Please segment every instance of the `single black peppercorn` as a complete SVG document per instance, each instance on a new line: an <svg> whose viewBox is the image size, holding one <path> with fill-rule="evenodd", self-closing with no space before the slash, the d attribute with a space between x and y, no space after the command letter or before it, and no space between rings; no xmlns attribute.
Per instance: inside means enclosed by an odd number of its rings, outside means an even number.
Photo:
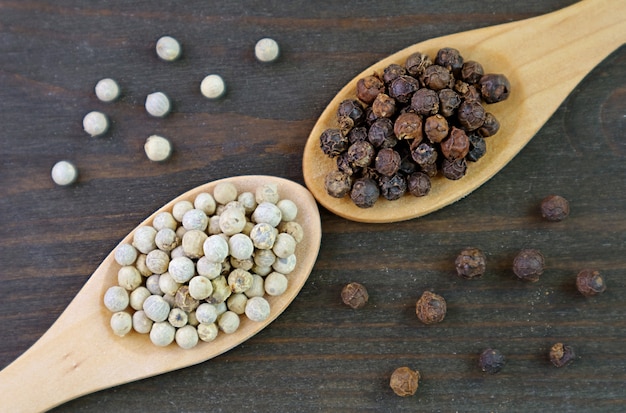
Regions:
<svg viewBox="0 0 626 413"><path fill-rule="evenodd" d="M414 112L405 112L398 116L394 124L394 133L398 139L410 139L417 140L418 143L421 142L423 136L422 125L422 118Z"/></svg>
<svg viewBox="0 0 626 413"><path fill-rule="evenodd" d="M378 118L370 127L368 133L368 141L376 148L391 148L396 146L398 140L394 133L394 123L388 118Z"/></svg>
<svg viewBox="0 0 626 413"><path fill-rule="evenodd" d="M436 176L437 176L438 172L439 171L436 163L432 163L430 164L420 165L420 167L421 171L428 175L428 176L432 178Z"/></svg>
<svg viewBox="0 0 626 413"><path fill-rule="evenodd" d="M422 116L428 116L433 115L437 113L439 109L439 100L438 96L436 92L427 88L423 88L416 91L413 95L410 106L413 111L418 114Z"/></svg>
<svg viewBox="0 0 626 413"><path fill-rule="evenodd" d="M445 158L452 160L463 159L469 151L470 145L469 140L464 130L452 126L450 132L447 137L441 141L441 151Z"/></svg>
<svg viewBox="0 0 626 413"><path fill-rule="evenodd" d="M376 156L375 161L375 168L381 175L386 176L392 176L399 170L401 162L401 157L399 153L393 149L389 148L384 148L379 150Z"/></svg>
<svg viewBox="0 0 626 413"><path fill-rule="evenodd" d="M372 111L374 115L378 118L389 118L395 114L396 110L396 102L393 98L388 95L384 93L380 93L376 98L372 104Z"/></svg>
<svg viewBox="0 0 626 413"><path fill-rule="evenodd" d="M481 127L485 120L486 112L483 106L478 101L465 101L458 107L457 118L459 123L462 128L468 131L472 131Z"/></svg>
<svg viewBox="0 0 626 413"><path fill-rule="evenodd" d="M434 165L438 157L438 153L436 149L433 144L427 142L423 142L411 149L411 156L414 161L419 165L423 167L425 165L430 164Z"/></svg>
<svg viewBox="0 0 626 413"><path fill-rule="evenodd" d="M346 150L347 150L349 142L346 136L343 135L339 129L327 129L321 134L320 139L320 146L323 152L327 155L331 157L337 156Z"/></svg>
<svg viewBox="0 0 626 413"><path fill-rule="evenodd" d="M354 183L350 192L350 196L355 205L361 208L369 208L373 206L380 196L380 192L376 181L370 178L359 178Z"/></svg>
<svg viewBox="0 0 626 413"><path fill-rule="evenodd" d="M486 258L483 252L477 248L465 248L460 252L455 261L455 265L457 273L460 277L467 279L473 279L482 276L486 270Z"/></svg>
<svg viewBox="0 0 626 413"><path fill-rule="evenodd" d="M461 69L463 65L464 60L459 51L456 49L449 47L444 47L438 51L434 63L444 67L454 74L455 76L459 77Z"/></svg>
<svg viewBox="0 0 626 413"><path fill-rule="evenodd" d="M484 372L491 374L495 374L499 372L503 367L505 363L505 359L503 354L497 349L487 348L480 354L478 364L480 369Z"/></svg>
<svg viewBox="0 0 626 413"><path fill-rule="evenodd" d="M470 84L474 84L479 82L481 78L484 74L484 70L482 65L475 61L467 61L463 63L460 74L461 74L461 79L466 82Z"/></svg>
<svg viewBox="0 0 626 413"><path fill-rule="evenodd" d="M339 129L342 135L347 136L347 135L354 126L354 122L350 117L346 116L340 116L342 117L338 117L338 123Z"/></svg>
<svg viewBox="0 0 626 413"><path fill-rule="evenodd" d="M519 278L526 281L537 282L544 269L544 257L541 252L535 249L522 249L513 260L513 271Z"/></svg>
<svg viewBox="0 0 626 413"><path fill-rule="evenodd" d="M559 368L565 366L574 360L576 356L573 348L560 342L553 345L550 349L549 354L549 358L551 362L554 366Z"/></svg>
<svg viewBox="0 0 626 413"><path fill-rule="evenodd" d="M350 176L352 176L359 172L361 168L352 164L349 159L349 155L348 152L345 152L336 157L337 165L338 170Z"/></svg>
<svg viewBox="0 0 626 413"><path fill-rule="evenodd" d="M429 56L420 52L416 52L408 57L405 63L405 66L408 73L413 76L418 77L423 74L425 69L433 64Z"/></svg>
<svg viewBox="0 0 626 413"><path fill-rule="evenodd" d="M325 188L328 194L333 197L338 198L342 198L347 195L350 191L352 184L351 176L338 170L334 170L326 175L325 182Z"/></svg>
<svg viewBox="0 0 626 413"><path fill-rule="evenodd" d="M425 86L432 90L437 91L452 86L454 80L451 73L448 69L444 67L439 65L433 64L425 69L423 75L419 78Z"/></svg>
<svg viewBox="0 0 626 413"><path fill-rule="evenodd" d="M445 88L440 90L438 94L439 102L439 113L445 117L451 117L455 112L461 103L461 99L457 93L453 90L449 88Z"/></svg>
<svg viewBox="0 0 626 413"><path fill-rule="evenodd" d="M358 309L363 308L367 304L369 297L367 290L362 284L356 282L352 282L347 284L342 288L341 295L342 300L344 304L354 309Z"/></svg>
<svg viewBox="0 0 626 413"><path fill-rule="evenodd" d="M498 132L500 128L500 124L496 117L490 112L486 112L484 121L482 125L478 129L479 134L485 137L493 136Z"/></svg>
<svg viewBox="0 0 626 413"><path fill-rule="evenodd" d="M409 192L414 196L419 197L427 195L430 191L431 187L431 182L430 178L426 173L418 171L413 173L408 176L407 181L407 187Z"/></svg>
<svg viewBox="0 0 626 413"><path fill-rule="evenodd" d="M427 324L438 323L444 320L447 310L447 305L445 299L439 295L426 290L416 303L416 316L422 323Z"/></svg>
<svg viewBox="0 0 626 413"><path fill-rule="evenodd" d="M416 370L413 370L408 367L399 367L391 374L389 385L396 395L403 397L413 396L416 392L419 386L420 373Z"/></svg>
<svg viewBox="0 0 626 413"><path fill-rule="evenodd" d="M372 144L367 141L359 141L349 146L347 153L347 160L355 166L360 167L365 167L370 165L375 157L376 152Z"/></svg>
<svg viewBox="0 0 626 413"><path fill-rule="evenodd" d="M454 90L459 94L462 100L467 101L481 101L481 96L480 91L475 85L471 85L465 82L461 81L456 81L454 86Z"/></svg>
<svg viewBox="0 0 626 413"><path fill-rule="evenodd" d="M584 269L577 274L576 282L576 286L579 292L585 296L593 296L601 293L606 290L606 284L602 276L599 271L590 269Z"/></svg>
<svg viewBox="0 0 626 413"><path fill-rule="evenodd" d="M394 80L400 76L406 75L406 69L400 65L396 64L391 64L385 68L383 72L383 80L385 84L389 85Z"/></svg>
<svg viewBox="0 0 626 413"><path fill-rule="evenodd" d="M401 103L405 103L409 102L414 92L419 89L419 81L413 77L404 75L398 77L392 81L389 87L389 95L397 101Z"/></svg>
<svg viewBox="0 0 626 413"><path fill-rule="evenodd" d="M470 149L465 158L469 161L475 162L479 160L486 152L486 142L484 138L477 133L469 133L468 138L470 145Z"/></svg>
<svg viewBox="0 0 626 413"><path fill-rule="evenodd" d="M407 183L405 179L401 173L397 173L392 176L385 176L381 177L379 182L381 195L386 199L391 201L399 199L406 193L407 189Z"/></svg>
<svg viewBox="0 0 626 413"><path fill-rule="evenodd" d="M549 221L556 222L562 221L569 216L570 211L569 202L564 197L557 195L549 195L542 200L541 205L541 214L543 218Z"/></svg>
<svg viewBox="0 0 626 413"><path fill-rule="evenodd" d="M445 117L439 114L436 114L431 116L427 117L424 123L424 133L429 140L433 143L438 143L448 136L449 130L449 126L448 122Z"/></svg>
<svg viewBox="0 0 626 413"><path fill-rule="evenodd" d="M510 91L510 82L503 74L487 74L482 76L479 82L481 94L483 99L486 103L496 103L504 100L508 98Z"/></svg>
<svg viewBox="0 0 626 413"><path fill-rule="evenodd" d="M359 79L357 82L356 92L357 98L367 104L371 104L379 94L384 92L385 88L384 84L382 80L376 76L372 75Z"/></svg>
<svg viewBox="0 0 626 413"><path fill-rule="evenodd" d="M352 119L354 125L358 125L364 121L365 117L365 112L361 104L357 100L351 99L346 99L339 104L337 115L339 117L347 117Z"/></svg>
<svg viewBox="0 0 626 413"><path fill-rule="evenodd" d="M441 171L444 177L451 180L457 180L462 178L466 173L467 168L467 164L464 158L462 159L451 160L446 158L443 158L441 166Z"/></svg>
<svg viewBox="0 0 626 413"><path fill-rule="evenodd" d="M362 141L367 140L368 136L368 129L365 127L360 126L362 127L356 127L350 130L350 131L347 136L350 144L354 144L358 141Z"/></svg>

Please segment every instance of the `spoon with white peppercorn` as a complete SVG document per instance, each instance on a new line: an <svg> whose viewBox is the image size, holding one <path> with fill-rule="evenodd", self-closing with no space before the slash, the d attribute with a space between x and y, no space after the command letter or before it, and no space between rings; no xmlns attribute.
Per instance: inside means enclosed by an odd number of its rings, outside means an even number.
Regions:
<svg viewBox="0 0 626 413"><path fill-rule="evenodd" d="M173 210L174 205L183 201L191 201L201 194L212 193L219 184L231 183L241 192L249 192L268 184L275 186L281 199L292 200L298 210L294 220L302 229L303 236L295 250L297 266L287 275L288 283L282 294L265 296L270 305L270 316L258 322L243 316L234 333L225 329L211 342L201 342L188 350L173 343L160 347L153 345L147 335L131 331L121 337L112 332L110 311L103 304L107 290L117 283L120 266L116 261L115 250L109 254L53 325L29 350L0 372L0 391L3 411L45 411L77 397L106 388L200 363L223 353L245 341L264 328L286 309L302 288L314 266L321 242L321 226L319 213L315 200L305 187L289 180L268 176L239 176L212 182L192 189L166 204L127 235L118 245L131 244L138 229L152 225L155 217L160 213Z"/></svg>
<svg viewBox="0 0 626 413"><path fill-rule="evenodd" d="M499 171L527 144L578 84L594 67L626 41L626 2L606 0L585 0L571 6L549 14L525 20L430 39L408 47L372 65L353 79L335 96L319 118L308 139L303 153L303 171L306 185L321 205L339 216L356 221L372 223L396 222L422 216L442 208L461 199L482 185ZM357 207L351 198L349 174L343 173L330 182L340 182L340 190L327 191L325 181L330 172L338 170L338 153L352 143L333 138L333 149L342 148L328 155L320 149L320 138L324 132L331 129L345 133L345 127L337 118L338 108L343 101L356 99L358 81L374 74L381 79L385 69L392 65L404 67L408 57L420 52L433 58L443 48L457 49L465 58L482 64L486 73L504 74L510 81L510 94L507 100L488 106L489 110L502 125L497 135L484 139L487 153L477 162L468 162L466 176L447 179L440 174L433 177L430 192L425 196L414 196L408 193L394 200L383 199L382 195L376 200ZM367 176L370 189L368 198L376 198L376 181Z"/></svg>

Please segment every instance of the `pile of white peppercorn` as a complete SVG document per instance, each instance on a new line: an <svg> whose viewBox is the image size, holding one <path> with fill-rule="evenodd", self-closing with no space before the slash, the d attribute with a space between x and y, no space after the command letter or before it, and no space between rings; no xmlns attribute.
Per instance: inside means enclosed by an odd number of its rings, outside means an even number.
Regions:
<svg viewBox="0 0 626 413"><path fill-rule="evenodd" d="M260 322L270 317L270 305L265 296L279 296L287 290L289 274L296 268L296 246L304 238L303 227L295 221L298 211L296 204L288 199L280 199L276 184L266 184L256 188L255 192L239 192L233 184L226 181L216 185L212 193L202 192L193 199L176 202L171 211L157 213L151 224L139 227L133 235L132 243L123 243L115 251L115 259L119 266L117 285L110 287L103 296L104 305L113 313L110 322L112 330L116 335L123 336L133 331L148 335L156 346L167 346L174 341L184 349L193 348L200 341L210 342L216 338L219 331L228 334L237 331L242 315L253 321Z"/></svg>

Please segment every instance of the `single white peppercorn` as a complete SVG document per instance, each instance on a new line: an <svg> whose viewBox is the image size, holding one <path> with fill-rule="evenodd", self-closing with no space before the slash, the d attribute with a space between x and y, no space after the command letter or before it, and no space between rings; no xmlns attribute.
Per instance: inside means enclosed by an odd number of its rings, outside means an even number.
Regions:
<svg viewBox="0 0 626 413"><path fill-rule="evenodd" d="M224 333L229 334L234 333L238 329L240 322L239 315L231 311L226 311L218 317L218 326Z"/></svg>
<svg viewBox="0 0 626 413"><path fill-rule="evenodd" d="M242 260L234 258L235 257L230 257L230 261L232 268L241 269L248 271L253 267L254 263L253 258L251 257Z"/></svg>
<svg viewBox="0 0 626 413"><path fill-rule="evenodd" d="M146 265L150 271L155 274L162 274L167 271L169 266L170 256L165 252L159 249L155 249L148 253L146 257Z"/></svg>
<svg viewBox="0 0 626 413"><path fill-rule="evenodd" d="M256 264L252 267L252 272L261 276L265 276L272 272L273 268L270 266L260 266Z"/></svg>
<svg viewBox="0 0 626 413"><path fill-rule="evenodd" d="M155 243L157 248L162 251L166 252L170 252L180 244L180 240L173 229L167 227L159 230L158 231L155 236Z"/></svg>
<svg viewBox="0 0 626 413"><path fill-rule="evenodd" d="M143 308L143 303L148 297L152 295L148 288L140 286L134 290L130 294L129 301L130 307L137 311L144 309Z"/></svg>
<svg viewBox="0 0 626 413"><path fill-rule="evenodd" d="M205 324L210 324L216 321L218 314L215 306L211 304L207 303L203 303L198 306L195 312L196 317L199 322Z"/></svg>
<svg viewBox="0 0 626 413"><path fill-rule="evenodd" d="M278 272L274 271L266 276L264 286L266 293L271 296L277 296L282 294L286 291L288 284L288 280L286 276Z"/></svg>
<svg viewBox="0 0 626 413"><path fill-rule="evenodd" d="M229 245L223 237L219 235L211 235L205 240L203 245L203 249L205 256L208 261L216 263L220 263L225 260L229 253Z"/></svg>
<svg viewBox="0 0 626 413"><path fill-rule="evenodd" d="M228 243L229 248L231 256L237 259L243 260L251 257L254 250L254 246L252 240L247 235L239 233L241 234L235 234L229 238Z"/></svg>
<svg viewBox="0 0 626 413"><path fill-rule="evenodd" d="M179 226L176 230L175 232L177 237L182 240L182 239L184 235L187 231L187 230L185 227L181 226Z"/></svg>
<svg viewBox="0 0 626 413"><path fill-rule="evenodd" d="M213 291L213 287L211 282L208 278L201 276L195 276L189 280L189 294L194 298L198 300L203 300L210 296Z"/></svg>
<svg viewBox="0 0 626 413"><path fill-rule="evenodd" d="M173 327L178 328L185 326L188 322L188 316L186 312L179 308L172 308L169 313L168 317L168 321Z"/></svg>
<svg viewBox="0 0 626 413"><path fill-rule="evenodd" d="M214 215L209 218L209 224L207 229L207 233L211 235L216 235L221 234L221 230L219 224L220 216L218 215Z"/></svg>
<svg viewBox="0 0 626 413"><path fill-rule="evenodd" d="M230 287L225 277L223 275L211 280L213 287L213 293L206 300L208 303L216 305L222 303L229 297L232 292Z"/></svg>
<svg viewBox="0 0 626 413"><path fill-rule="evenodd" d="M273 227L277 227L280 222L282 218L282 214L279 208L275 204L267 202L264 202L259 204L253 213L251 217L253 222L260 223L268 223Z"/></svg>
<svg viewBox="0 0 626 413"><path fill-rule="evenodd" d="M210 74L204 78L201 82L200 86L200 90L203 96L209 99L217 99L224 95L226 88L224 81L220 75L214 74Z"/></svg>
<svg viewBox="0 0 626 413"><path fill-rule="evenodd" d="M202 323L197 326L197 332L200 339L205 342L209 342L214 340L218 334L218 328L215 323Z"/></svg>
<svg viewBox="0 0 626 413"><path fill-rule="evenodd" d="M238 194L237 189L232 183L228 182L221 182L215 186L213 194L215 201L221 204L225 205L229 202L236 200Z"/></svg>
<svg viewBox="0 0 626 413"><path fill-rule="evenodd" d="M182 245L179 245L171 251L170 252L170 258L173 259L179 257L186 256L183 249Z"/></svg>
<svg viewBox="0 0 626 413"><path fill-rule="evenodd" d="M286 222L284 221L279 224L278 228L279 232L289 233L295 239L298 244L303 240L304 236L304 231L301 225L294 221L290 221Z"/></svg>
<svg viewBox="0 0 626 413"><path fill-rule="evenodd" d="M194 208L184 213L182 223L184 228L188 230L198 230L203 231L207 228L208 222L208 217L205 212L199 209Z"/></svg>
<svg viewBox="0 0 626 413"><path fill-rule="evenodd" d="M143 310L140 310L133 313L132 318L132 323L133 329L137 332L141 334L148 334L152 327L153 321L148 318Z"/></svg>
<svg viewBox="0 0 626 413"><path fill-rule="evenodd" d="M188 324L195 327L199 324L199 321L197 319L196 315L196 311L192 311L188 313Z"/></svg>
<svg viewBox="0 0 626 413"><path fill-rule="evenodd" d="M221 263L212 262L208 260L206 256L202 256L196 263L196 271L198 275L203 276L211 280L219 276L222 268Z"/></svg>
<svg viewBox="0 0 626 413"><path fill-rule="evenodd" d="M258 322L265 321L270 315L271 308L269 302L265 298L258 296L250 298L246 303L245 310L246 315L250 320Z"/></svg>
<svg viewBox="0 0 626 413"><path fill-rule="evenodd" d="M262 250L269 250L273 247L276 240L277 235L277 231L274 227L267 223L263 222L255 225L251 230L249 236L253 243L255 248Z"/></svg>
<svg viewBox="0 0 626 413"><path fill-rule="evenodd" d="M132 328L132 318L130 314L126 312L120 311L122 312L117 312L112 315L110 322L111 327L114 333L119 336L123 336L127 334Z"/></svg>
<svg viewBox="0 0 626 413"><path fill-rule="evenodd" d="M131 265L136 262L137 256L137 251L132 245L127 243L123 243L118 246L115 251L114 256L115 260L120 266L124 266Z"/></svg>
<svg viewBox="0 0 626 413"><path fill-rule="evenodd" d="M216 207L216 203L213 197L210 193L203 192L203 193L198 194L194 200L193 204L194 208L198 209L204 212L208 216L212 215L215 211Z"/></svg>
<svg viewBox="0 0 626 413"><path fill-rule="evenodd" d="M129 303L129 295L128 291L124 288L120 286L112 286L105 292L104 299L104 304L107 309L112 312L117 312L122 311L128 307Z"/></svg>
<svg viewBox="0 0 626 413"><path fill-rule="evenodd" d="M248 298L257 297L261 297L265 294L264 285L264 281L263 277L257 274L252 274L253 280L251 286L244 293Z"/></svg>
<svg viewBox="0 0 626 413"><path fill-rule="evenodd" d="M166 211L164 211L157 214L153 220L152 225L157 231L167 228L175 231L178 226L177 222L171 213Z"/></svg>
<svg viewBox="0 0 626 413"><path fill-rule="evenodd" d="M175 339L178 346L184 349L190 349L196 346L198 342L199 338L196 328L187 324L186 326L178 329L175 334Z"/></svg>
<svg viewBox="0 0 626 413"><path fill-rule="evenodd" d="M275 61L278 57L280 53L280 49L278 43L274 39L268 38L262 38L256 43L255 48L255 55L258 60L265 63Z"/></svg>
<svg viewBox="0 0 626 413"><path fill-rule="evenodd" d="M254 260L255 264L259 266L268 267L272 265L276 261L276 257L272 250L268 249L262 250L256 250L254 254Z"/></svg>
<svg viewBox="0 0 626 413"><path fill-rule="evenodd" d="M246 214L252 213L256 207L257 205L256 199L254 194L251 192L244 192L240 194L239 195L237 199L237 200L244 208Z"/></svg>
<svg viewBox="0 0 626 413"><path fill-rule="evenodd" d="M185 213L194 208L193 204L189 201L183 200L184 201L179 201L175 203L172 209L172 214L176 221L181 222L182 222Z"/></svg>
<svg viewBox="0 0 626 413"><path fill-rule="evenodd" d="M148 254L152 250L156 249L155 239L157 231L151 226L142 226L137 228L133 236L133 240L132 245L139 251L144 254Z"/></svg>
<svg viewBox="0 0 626 413"><path fill-rule="evenodd" d="M219 224L220 228L223 233L227 235L233 235L241 232L245 226L246 222L245 212L243 212L237 208L228 208L220 215Z"/></svg>
<svg viewBox="0 0 626 413"><path fill-rule="evenodd" d="M163 297L156 295L152 295L145 299L143 306L143 310L148 318L158 323L166 320L169 314L170 310L170 305Z"/></svg>
<svg viewBox="0 0 626 413"><path fill-rule="evenodd" d="M167 322L163 321L164 322L155 322L152 326L150 333L150 338L153 344L164 347L170 344L174 341L176 329Z"/></svg>
<svg viewBox="0 0 626 413"><path fill-rule="evenodd" d="M97 82L95 89L95 93L98 99L103 102L112 102L118 98L120 94L120 90L119 86L116 81L110 78L104 78Z"/></svg>
<svg viewBox="0 0 626 413"><path fill-rule="evenodd" d="M107 131L109 126L109 122L107 117L104 113L97 111L92 111L85 115L83 119L83 127L85 131L92 137L99 136L103 134Z"/></svg>
<svg viewBox="0 0 626 413"><path fill-rule="evenodd" d="M63 160L56 163L53 167L51 171L51 178L57 185L62 186L66 186L70 185L76 181L78 177L78 170L72 163L68 161Z"/></svg>
<svg viewBox="0 0 626 413"><path fill-rule="evenodd" d="M146 279L146 287L150 292L151 294L156 295L160 295L164 294L159 285L160 277L161 276L157 274L153 274Z"/></svg>
<svg viewBox="0 0 626 413"><path fill-rule="evenodd" d="M225 302L221 302L221 303L214 304L216 311L218 317L222 314L227 311L227 306Z"/></svg>
<svg viewBox="0 0 626 413"><path fill-rule="evenodd" d="M256 188L255 193L255 197L257 204L260 204L266 202L270 203L275 204L279 201L278 185L272 183L268 183L260 186Z"/></svg>
<svg viewBox="0 0 626 413"><path fill-rule="evenodd" d="M156 52L159 58L165 61L173 61L177 59L181 54L181 47L179 42L174 38L170 36L164 36L159 38L156 44Z"/></svg>
<svg viewBox="0 0 626 413"><path fill-rule="evenodd" d="M281 258L285 258L295 253L296 243L294 238L290 235L286 233L279 233L273 246L272 250L277 257Z"/></svg>
<svg viewBox="0 0 626 413"><path fill-rule="evenodd" d="M228 310L240 315L244 314L245 310L246 303L249 298L243 293L234 293L228 298L226 302Z"/></svg>
<svg viewBox="0 0 626 413"><path fill-rule="evenodd" d="M277 206L281 211L282 221L292 221L296 218L298 211L297 205L292 201L288 199L283 199L277 202Z"/></svg>
<svg viewBox="0 0 626 413"><path fill-rule="evenodd" d="M252 285L253 279L252 274L242 269L235 269L228 275L228 284L230 288L233 293L241 293L246 291Z"/></svg>
<svg viewBox="0 0 626 413"><path fill-rule="evenodd" d="M295 269L297 261L295 254L293 254L285 258L279 258L272 264L272 268L276 271L283 274L289 274Z"/></svg>
<svg viewBox="0 0 626 413"><path fill-rule="evenodd" d="M195 259L202 257L204 254L203 249L203 245L208 236L206 233L200 230L188 230L184 235L182 241L183 250L186 256L190 258Z"/></svg>
<svg viewBox="0 0 626 413"><path fill-rule="evenodd" d="M123 266L118 271L118 285L130 291L134 290L141 285L142 281L142 277L138 270L137 270L135 266Z"/></svg>
<svg viewBox="0 0 626 413"><path fill-rule="evenodd" d="M158 135L150 135L146 140L144 146L144 150L149 160L156 162L161 162L167 160L171 156L172 150L172 145L170 141L166 138L162 136ZM164 115L153 115L156 116L165 116Z"/></svg>
<svg viewBox="0 0 626 413"><path fill-rule="evenodd" d="M149 277L153 273L147 268L146 261L147 255L142 253L143 254L139 254L136 260L134 265L141 275L145 277Z"/></svg>
<svg viewBox="0 0 626 413"><path fill-rule="evenodd" d="M194 262L189 258L185 256L181 257L176 257L170 261L168 271L171 276L176 282L180 283L184 283L190 280L193 276L195 272L195 267Z"/></svg>
<svg viewBox="0 0 626 413"><path fill-rule="evenodd" d="M169 113L171 106L169 98L162 92L155 92L150 94L146 97L145 106L146 111L151 115L155 117L164 117Z"/></svg>

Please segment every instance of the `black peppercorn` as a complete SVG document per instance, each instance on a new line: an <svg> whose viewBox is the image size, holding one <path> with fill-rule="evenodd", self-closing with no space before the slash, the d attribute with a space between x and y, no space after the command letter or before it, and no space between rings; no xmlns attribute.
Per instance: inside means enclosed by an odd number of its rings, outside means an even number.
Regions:
<svg viewBox="0 0 626 413"><path fill-rule="evenodd" d="M373 206L378 199L380 194L377 182L370 178L359 178L354 183L350 192L350 196L355 205L361 208L369 208Z"/></svg>
<svg viewBox="0 0 626 413"><path fill-rule="evenodd" d="M470 143L465 131L462 130L453 126L450 131L447 137L441 141L441 151L445 158L452 160L460 159L465 157L469 151Z"/></svg>
<svg viewBox="0 0 626 413"><path fill-rule="evenodd" d="M575 355L574 349L570 346L559 342L553 345L550 349L549 354L549 358L551 362L554 366L559 368L565 366L574 360L576 356Z"/></svg>
<svg viewBox="0 0 626 413"><path fill-rule="evenodd" d="M354 144L358 141L362 141L367 140L368 136L368 129L365 127L356 127L351 130L350 131L347 136L350 144Z"/></svg>
<svg viewBox="0 0 626 413"><path fill-rule="evenodd" d="M399 199L406 193L407 189L407 183L405 179L401 173L397 173L392 176L385 176L381 177L379 183L381 195L386 199L391 201Z"/></svg>
<svg viewBox="0 0 626 413"><path fill-rule="evenodd" d="M423 136L422 125L422 118L414 112L405 112L398 116L394 124L394 133L398 139L411 139L417 143L421 142Z"/></svg>
<svg viewBox="0 0 626 413"><path fill-rule="evenodd" d="M453 115L461 103L461 99L457 93L453 90L449 88L445 88L440 90L438 94L439 102L439 113L445 117L449 117Z"/></svg>
<svg viewBox="0 0 626 413"><path fill-rule="evenodd" d="M459 123L462 128L468 131L472 131L481 127L485 120L486 112L483 106L478 101L464 101L459 107L457 114L457 118Z"/></svg>
<svg viewBox="0 0 626 413"><path fill-rule="evenodd" d="M462 178L466 174L467 164L464 158L462 159L451 160L444 158L441 165L441 170L444 177L451 180L457 180Z"/></svg>
<svg viewBox="0 0 626 413"><path fill-rule="evenodd" d="M439 295L426 290L416 303L416 316L422 323L427 324L438 323L444 320L447 310L447 305L445 299Z"/></svg>
<svg viewBox="0 0 626 413"><path fill-rule="evenodd" d="M375 168L381 175L386 176L392 176L399 170L401 162L401 158L400 154L396 151L390 148L384 148L379 150L376 156L375 161Z"/></svg>
<svg viewBox="0 0 626 413"><path fill-rule="evenodd" d="M483 99L486 103L496 103L504 100L508 98L510 91L510 84L508 79L503 74L487 74L482 76L479 82L481 94Z"/></svg>
<svg viewBox="0 0 626 413"><path fill-rule="evenodd" d="M419 78L425 86L435 91L452 86L453 79L452 75L448 69L444 67L439 65L433 64L425 69L423 75Z"/></svg>
<svg viewBox="0 0 626 413"><path fill-rule="evenodd" d="M352 119L354 125L358 125L364 121L365 117L365 112L361 104L356 100L352 99L348 99L341 102L338 108L337 117L347 117Z"/></svg>
<svg viewBox="0 0 626 413"><path fill-rule="evenodd" d="M579 292L585 296L591 296L599 294L606 290L606 284L604 280L599 271L590 269L584 269L578 273L576 280L576 286Z"/></svg>
<svg viewBox="0 0 626 413"><path fill-rule="evenodd" d="M434 165L437 159L438 155L437 151L434 146L430 143L426 142L422 142L411 150L411 156L414 161L419 165L423 167L425 165L430 164Z"/></svg>
<svg viewBox="0 0 626 413"><path fill-rule="evenodd" d="M475 85L471 85L465 82L461 81L456 81L454 86L454 90L458 93L462 100L467 101L481 101L481 96L480 91Z"/></svg>
<svg viewBox="0 0 626 413"><path fill-rule="evenodd" d="M410 106L413 111L418 114L422 116L428 116L433 115L437 113L439 109L439 100L438 96L436 92L430 89L426 88L422 88L417 90L413 95Z"/></svg>
<svg viewBox="0 0 626 413"><path fill-rule="evenodd" d="M440 114L436 114L431 116L427 117L424 123L424 133L429 140L433 143L438 143L448 136L449 130L448 120Z"/></svg>
<svg viewBox="0 0 626 413"><path fill-rule="evenodd" d="M346 136L343 135L339 129L327 129L321 134L320 139L320 146L323 152L327 155L331 157L337 156L346 150L347 150L349 142Z"/></svg>
<svg viewBox="0 0 626 413"><path fill-rule="evenodd" d="M362 284L356 282L352 282L347 284L342 288L341 295L342 300L344 304L354 309L358 309L363 308L367 304L369 297L367 290Z"/></svg>
<svg viewBox="0 0 626 413"><path fill-rule="evenodd" d="M454 74L455 76L459 77L461 69L463 65L463 58L458 50L450 47L446 47L439 50L436 56L434 63L444 67Z"/></svg>
<svg viewBox="0 0 626 413"><path fill-rule="evenodd" d="M409 56L405 62L405 66L408 73L413 76L417 77L423 74L424 70L432 64L432 62L428 55L424 54L420 52L416 52Z"/></svg>
<svg viewBox="0 0 626 413"><path fill-rule="evenodd" d="M557 195L549 195L542 200L541 205L541 214L543 218L549 221L556 222L562 221L569 216L570 211L569 202L564 197Z"/></svg>
<svg viewBox="0 0 626 413"><path fill-rule="evenodd" d="M460 74L461 74L461 79L466 82L470 84L474 84L479 82L481 78L484 74L484 70L482 65L475 61L467 61L463 63Z"/></svg>
<svg viewBox="0 0 626 413"><path fill-rule="evenodd" d="M477 133L473 132L468 135L468 139L470 144L470 148L468 154L467 152L466 159L469 161L475 162L483 156L486 152L486 142L484 138Z"/></svg>
<svg viewBox="0 0 626 413"><path fill-rule="evenodd" d="M429 164L420 165L420 167L421 171L428 175L428 176L432 178L436 176L438 173L438 168L436 163L431 163Z"/></svg>
<svg viewBox="0 0 626 413"><path fill-rule="evenodd" d="M350 191L352 184L351 176L338 170L334 170L327 174L325 180L325 188L328 194L333 197L338 198L342 198L347 195Z"/></svg>
<svg viewBox="0 0 626 413"><path fill-rule="evenodd" d="M505 359L502 353L498 349L487 348L480 354L478 364L480 369L484 372L491 374L495 374L499 372L503 367L505 363Z"/></svg>
<svg viewBox="0 0 626 413"><path fill-rule="evenodd" d="M455 261L455 265L457 273L460 277L467 279L471 279L479 277L485 273L486 267L486 259L484 254L479 248L465 248L460 252Z"/></svg>
<svg viewBox="0 0 626 413"><path fill-rule="evenodd" d="M353 144L348 148L347 155L347 160L355 166L360 167L364 167L369 166L372 162L376 154L376 152L373 146L370 142L366 141L358 141Z"/></svg>
<svg viewBox="0 0 626 413"><path fill-rule="evenodd" d="M338 170L352 177L354 174L359 172L361 168L352 164L349 159L349 155L348 152L345 152L336 157L336 161Z"/></svg>
<svg viewBox="0 0 626 413"><path fill-rule="evenodd" d="M522 249L513 260L513 271L519 278L526 281L537 282L544 269L544 257L541 252L535 249Z"/></svg>
<svg viewBox="0 0 626 413"><path fill-rule="evenodd" d="M385 84L389 85L394 80L400 76L407 74L405 68L400 65L396 64L391 64L385 68L383 72L383 80Z"/></svg>
<svg viewBox="0 0 626 413"><path fill-rule="evenodd" d="M409 192L414 196L419 197L427 195L430 191L431 187L431 182L430 178L426 173L418 171L413 173L408 176L407 181L407 187Z"/></svg>
<svg viewBox="0 0 626 413"><path fill-rule="evenodd" d="M494 136L499 130L500 124L496 117L490 112L486 112L484 121L482 125L478 128L478 132L484 137Z"/></svg>
<svg viewBox="0 0 626 413"><path fill-rule="evenodd" d="M419 386L420 375L419 371L410 369L411 368L405 366L395 369L390 378L389 385L396 395L403 397L413 396L416 392Z"/></svg>
<svg viewBox="0 0 626 413"><path fill-rule="evenodd" d="M368 133L368 141L376 148L392 148L397 144L398 140L394 133L394 123L388 118L378 118L370 127Z"/></svg>
<svg viewBox="0 0 626 413"><path fill-rule="evenodd" d="M371 104L378 95L379 93L383 93L385 89L384 83L381 79L374 75L370 75L360 79L357 82L356 92L357 98L367 104Z"/></svg>
<svg viewBox="0 0 626 413"><path fill-rule="evenodd" d="M396 102L393 98L388 95L384 93L380 93L375 99L372 104L372 111L374 115L378 118L388 118L394 115L396 108Z"/></svg>
<svg viewBox="0 0 626 413"><path fill-rule="evenodd" d="M397 101L401 103L407 103L411 98L414 92L419 89L419 84L418 80L410 76L403 75L398 77L392 81L389 87L389 95Z"/></svg>

